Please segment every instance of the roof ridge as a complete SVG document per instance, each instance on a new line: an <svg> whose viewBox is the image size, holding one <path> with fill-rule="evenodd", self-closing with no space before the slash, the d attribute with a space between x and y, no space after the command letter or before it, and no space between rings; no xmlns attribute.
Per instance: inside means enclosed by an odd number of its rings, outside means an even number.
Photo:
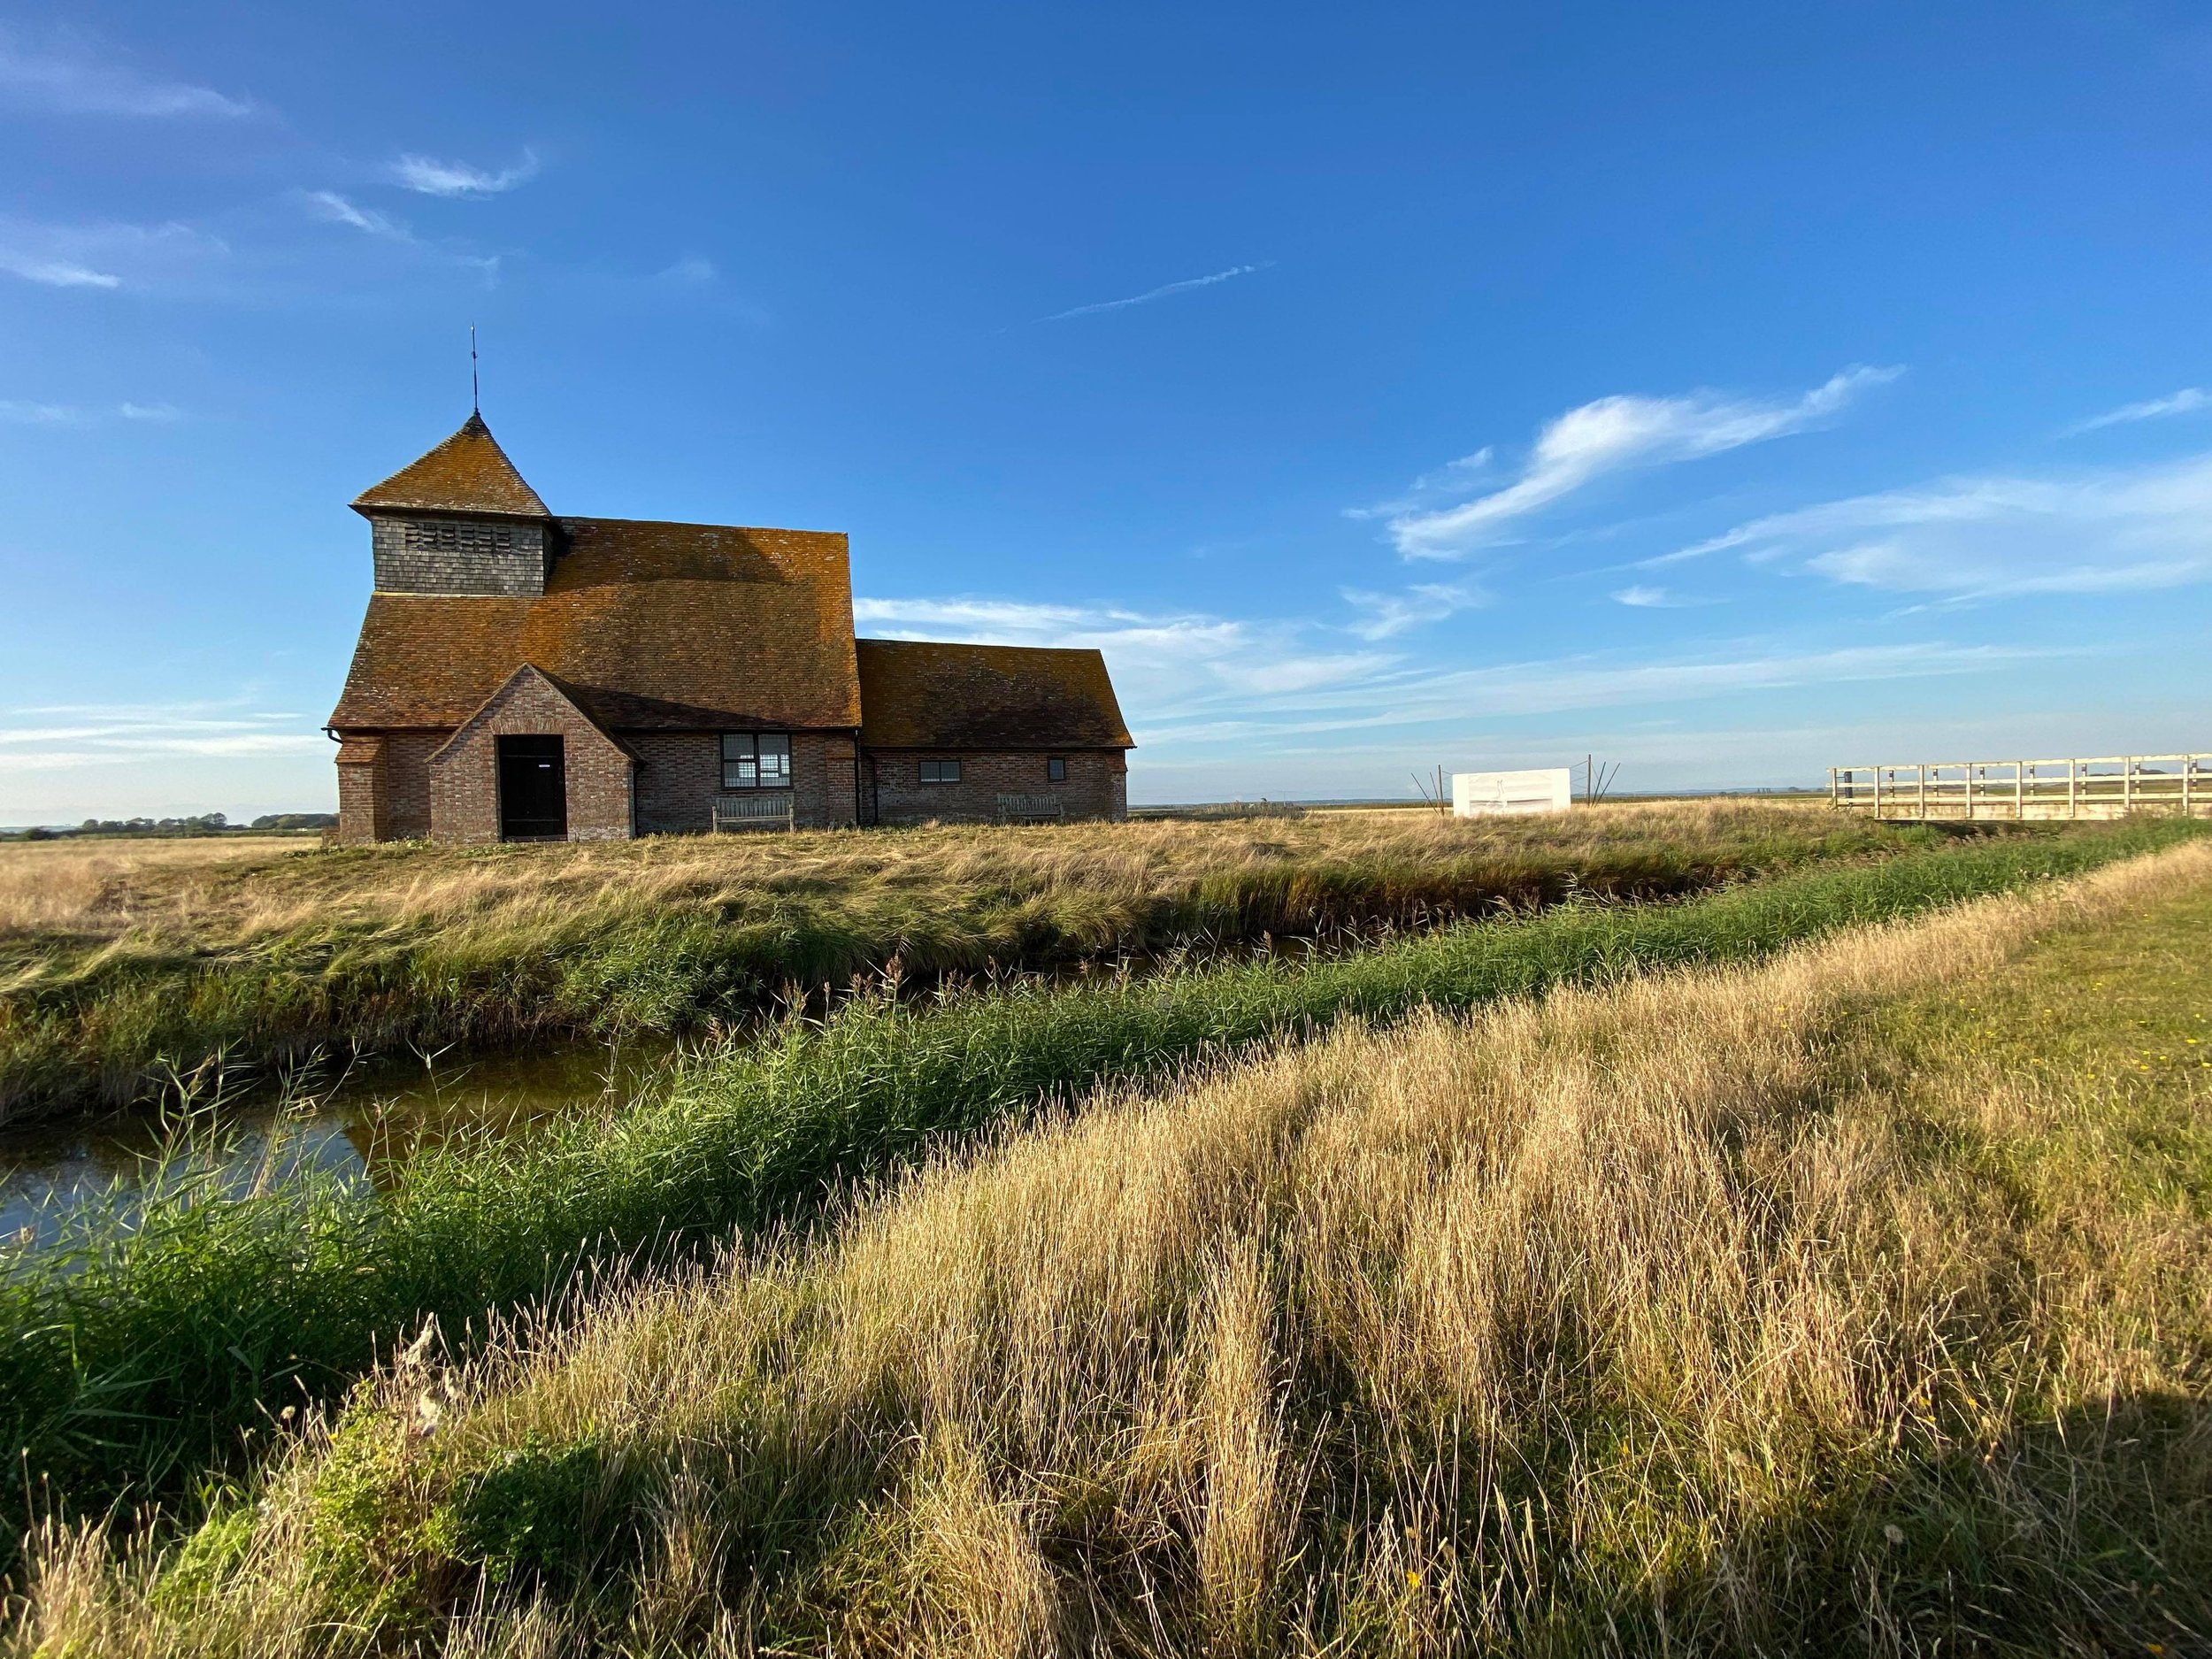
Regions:
<svg viewBox="0 0 2212 1659"><path fill-rule="evenodd" d="M561 524L583 523L611 526L631 526L709 531L721 531L849 540L849 531L809 529L788 526L720 523L687 519L636 518L592 514L563 514L555 516Z"/></svg>
<svg viewBox="0 0 2212 1659"><path fill-rule="evenodd" d="M1099 647L1049 646L988 641L926 640L893 637L878 637L856 634L856 645L907 647L984 651L1015 651L1058 654L1085 654L1103 656Z"/></svg>

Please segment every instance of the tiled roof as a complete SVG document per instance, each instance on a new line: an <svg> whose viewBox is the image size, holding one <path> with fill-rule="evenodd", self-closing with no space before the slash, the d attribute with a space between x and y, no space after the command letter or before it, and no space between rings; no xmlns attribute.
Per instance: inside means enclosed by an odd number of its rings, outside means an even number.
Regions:
<svg viewBox="0 0 2212 1659"><path fill-rule="evenodd" d="M856 642L864 718L860 742L872 749L964 749L1127 748L1133 746L1102 656L1097 650L975 645L920 641L862 640Z"/></svg>
<svg viewBox="0 0 2212 1659"><path fill-rule="evenodd" d="M342 730L457 726L526 661L553 676L603 728L850 729L860 723L846 537L837 534L595 519L559 519L557 557L542 597L454 596L380 592L372 596L344 691L329 724Z"/></svg>
<svg viewBox="0 0 2212 1659"><path fill-rule="evenodd" d="M539 496L523 479L493 436L479 413L472 412L461 429L414 462L360 495L349 504L364 513L375 510L485 513L517 518L547 518L551 516Z"/></svg>

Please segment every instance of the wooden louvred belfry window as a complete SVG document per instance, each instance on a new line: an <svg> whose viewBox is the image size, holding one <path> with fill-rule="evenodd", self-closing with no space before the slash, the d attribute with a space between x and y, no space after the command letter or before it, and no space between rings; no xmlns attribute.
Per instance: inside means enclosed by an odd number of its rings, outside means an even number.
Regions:
<svg viewBox="0 0 2212 1659"><path fill-rule="evenodd" d="M437 521L430 522L407 521L401 526L401 545L410 551L503 552L513 549L515 534L510 526Z"/></svg>

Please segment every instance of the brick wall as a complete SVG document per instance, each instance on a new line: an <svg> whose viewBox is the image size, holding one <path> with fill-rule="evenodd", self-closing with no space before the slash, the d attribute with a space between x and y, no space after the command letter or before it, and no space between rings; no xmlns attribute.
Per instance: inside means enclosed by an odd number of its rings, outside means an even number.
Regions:
<svg viewBox="0 0 2212 1659"><path fill-rule="evenodd" d="M451 734L442 731L401 731L379 733L348 733L336 766L341 806L336 841L348 845L426 837L430 832L431 812L429 757Z"/></svg>
<svg viewBox="0 0 2212 1659"><path fill-rule="evenodd" d="M383 815L382 764L380 755L357 761L341 761L336 767L338 784L339 810L335 839L340 845L361 845L388 839Z"/></svg>
<svg viewBox="0 0 2212 1659"><path fill-rule="evenodd" d="M845 827L856 824L857 806L855 772L857 748L849 733L800 733L793 736L793 768L795 795L795 821L799 827Z"/></svg>
<svg viewBox="0 0 2212 1659"><path fill-rule="evenodd" d="M543 677L527 670L509 681L429 763L432 838L449 844L473 844L500 840L496 755L498 735L557 733L564 737L568 840L580 841L629 839L634 833L633 764L630 756L582 714Z"/></svg>
<svg viewBox="0 0 2212 1659"><path fill-rule="evenodd" d="M371 520L375 586L377 591L451 595L536 595L543 594L549 554L547 526L488 519L430 518L378 516Z"/></svg>
<svg viewBox="0 0 2212 1659"><path fill-rule="evenodd" d="M497 840L495 738L501 732L564 733L572 839L608 839L636 834L701 833L711 829L711 802L721 787L718 733L629 731L619 735L638 757L637 764L548 686L538 695L513 698L488 711L434 770L429 759L452 734L435 731L383 733L381 754L373 764L339 766L342 842L430 837L449 842ZM1059 798L1068 818L1124 818L1126 814L1125 757L1113 750L1023 751L876 751L861 764L864 799L856 803L866 821L889 825L994 818L1001 793ZM849 826L856 823L855 744L842 733L799 733L793 736L795 824L802 828ZM918 763L924 758L961 760L963 779L956 785L921 785ZM1068 763L1068 780L1054 785L1046 777L1048 753L1059 753Z"/></svg>
<svg viewBox="0 0 2212 1659"><path fill-rule="evenodd" d="M637 826L640 834L694 833L710 830L712 801L721 789L719 733L625 732L622 738L638 754L640 764L636 775ZM800 827L849 826L856 820L853 774L855 748L849 735L800 732L792 736L795 824Z"/></svg>
<svg viewBox="0 0 2212 1659"><path fill-rule="evenodd" d="M636 775L637 833L641 834L698 833L710 829L711 802L719 780L719 734L687 732L626 732L622 738L639 756Z"/></svg>
<svg viewBox="0 0 2212 1659"><path fill-rule="evenodd" d="M953 751L877 750L868 756L875 822L887 825L917 823L929 819L989 819L996 816L998 795L1046 795L1059 800L1067 818L1121 818L1125 816L1125 760L1119 750L1073 750ZM919 780L920 760L958 759L963 766L959 783L923 785ZM1048 781L1047 761L1055 753L1067 761L1067 781L1056 784Z"/></svg>

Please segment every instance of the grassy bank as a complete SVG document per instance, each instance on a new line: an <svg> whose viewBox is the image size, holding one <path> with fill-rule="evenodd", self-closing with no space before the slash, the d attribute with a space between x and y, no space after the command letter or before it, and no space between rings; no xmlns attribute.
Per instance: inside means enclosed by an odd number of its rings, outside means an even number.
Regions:
<svg viewBox="0 0 2212 1659"><path fill-rule="evenodd" d="M211 1064L262 1072L311 1054L508 1044L549 1036L703 1032L787 996L897 964L910 978L1051 965L1206 940L1226 942L1376 924L1422 924L1551 902L1577 892L1621 899L1663 899L1814 862L1878 855L1925 843L1928 832L1839 819L1824 808L1711 803L1585 809L1562 818L1459 826L1420 813L1317 813L1295 820L681 838L601 847L300 850L291 845L50 843L0 849L0 1118L145 1097Z"/></svg>
<svg viewBox="0 0 2212 1659"><path fill-rule="evenodd" d="M1424 1004L1453 1009L1642 968L1753 958L1809 937L2096 866L2191 835L2187 824L2142 824L2060 835L1965 843L1849 867L1804 872L1676 906L1570 906L1513 922L1467 926L1303 965L1272 959L1156 979L1009 990L925 1009L872 1002L710 1057L665 1102L560 1127L520 1146L425 1152L378 1201L308 1180L241 1198L186 1185L127 1229L88 1221L79 1248L19 1259L0 1286L0 1426L49 1496L94 1507L119 1493L163 1488L200 1467L226 1463L284 1407L322 1396L369 1365L380 1345L434 1313L449 1330L558 1289L583 1253L669 1251L805 1212L844 1182L879 1175L946 1142L1105 1079L1138 1077L1347 1016L1390 1019Z"/></svg>
<svg viewBox="0 0 2212 1659"><path fill-rule="evenodd" d="M410 1355L175 1555L113 1552L97 1532L58 1533L42 1550L18 1640L43 1654L297 1655L407 1649L474 1655L850 1653L2199 1652L2212 1624L2212 1517L2203 1502L2212 1340L2200 1267L2212 1241L2212 1079L2204 992L2212 850L2200 844L2043 892L1845 933L1766 964L1662 975L1334 1038L1059 1119L875 1198L826 1233L602 1293L570 1319L525 1328L458 1370Z"/></svg>

